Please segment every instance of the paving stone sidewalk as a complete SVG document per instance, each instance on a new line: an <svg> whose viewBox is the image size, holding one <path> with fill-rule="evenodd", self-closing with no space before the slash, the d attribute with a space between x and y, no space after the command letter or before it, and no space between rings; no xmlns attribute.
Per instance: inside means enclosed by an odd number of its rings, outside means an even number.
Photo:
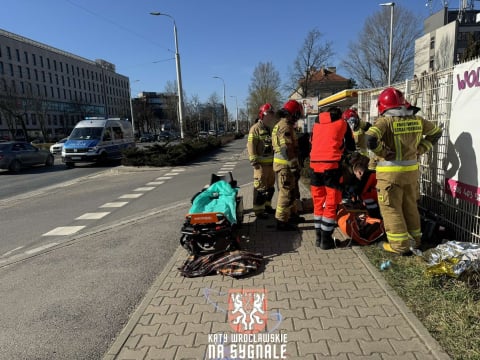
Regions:
<svg viewBox="0 0 480 360"><path fill-rule="evenodd" d="M300 224L298 232L276 232L274 219L256 220L251 211L252 197L252 184L239 189L245 204L244 223L240 231L245 249L263 253L267 260L265 268L259 274L243 279L239 279L218 275L196 278L185 278L177 271L187 257L187 251L179 247L105 356L103 360L152 359L323 359L384 359L407 360L450 359L403 302L385 282L377 269L373 267L358 248L347 248L323 251L315 246L315 234L312 214L306 214L306 223ZM263 333L284 334L265 342L247 342L235 342L239 337L229 322L229 292L241 289L265 294L269 316Z"/></svg>

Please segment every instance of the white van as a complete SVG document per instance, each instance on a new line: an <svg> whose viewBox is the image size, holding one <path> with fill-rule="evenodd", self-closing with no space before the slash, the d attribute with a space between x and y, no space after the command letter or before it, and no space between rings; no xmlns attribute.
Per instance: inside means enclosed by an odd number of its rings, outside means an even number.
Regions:
<svg viewBox="0 0 480 360"><path fill-rule="evenodd" d="M122 152L129 148L135 147L135 143L131 123L125 120L115 119L95 118L91 118L78 122L66 141L63 146L62 153L62 160L67 167L74 167L76 163L104 162L110 160L120 160L122 157Z"/></svg>

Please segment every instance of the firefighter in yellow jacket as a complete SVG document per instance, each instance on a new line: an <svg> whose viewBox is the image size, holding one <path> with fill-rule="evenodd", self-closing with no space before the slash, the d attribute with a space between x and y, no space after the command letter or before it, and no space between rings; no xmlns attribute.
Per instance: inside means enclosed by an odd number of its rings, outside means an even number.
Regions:
<svg viewBox="0 0 480 360"><path fill-rule="evenodd" d="M257 122L250 128L247 143L247 148L249 156L249 161L253 168L254 183L253 196L253 210L257 218L263 219L268 218L268 214L273 214L274 211L271 205L272 198L274 194L275 176L273 169L273 150L271 134L272 129L277 120L272 104L266 103L260 107Z"/></svg>
<svg viewBox="0 0 480 360"><path fill-rule="evenodd" d="M277 180L278 196L275 217L277 221L277 230L297 230L296 223L304 221L304 218L298 216L295 206L295 200L298 184L296 180L297 174L300 170L300 165L298 159L298 143L295 128L295 122L304 116L303 106L298 102L294 100L289 100L283 106L276 117L281 118L272 131L272 142L274 150L274 154L273 169L276 175Z"/></svg>
<svg viewBox="0 0 480 360"><path fill-rule="evenodd" d="M412 251L416 253L421 244L421 224L419 212L417 206L417 182L419 178L419 165L417 161L418 156L427 152L437 143L442 134L442 130L433 123L413 114L413 110L409 108L402 92L390 86L379 95L377 103L379 116L372 127L366 133L367 146L378 156L379 160L376 168L378 199L383 218L388 242L381 243L382 248L387 251L403 255L408 254Z"/></svg>

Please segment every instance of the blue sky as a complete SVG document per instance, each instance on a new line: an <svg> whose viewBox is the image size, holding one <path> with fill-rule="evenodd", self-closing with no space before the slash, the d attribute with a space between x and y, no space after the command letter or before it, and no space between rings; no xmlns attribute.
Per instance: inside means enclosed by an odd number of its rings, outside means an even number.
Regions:
<svg viewBox="0 0 480 360"><path fill-rule="evenodd" d="M92 60L103 59L115 64L117 72L130 78L133 94L143 91L163 92L166 82L176 80L175 49L172 20L164 16L151 16L149 12L158 11L171 15L176 21L184 91L189 99L196 94L204 102L214 93L223 98L223 82L213 76L224 78L227 104L230 112L235 110L235 96L239 107L244 107L254 68L261 62L272 62L284 81L308 32L316 27L323 35L323 41L332 41L336 55L329 66L337 66L337 71L341 76L350 77L338 64L347 54L348 43L355 41L367 17L381 9L379 0L299 0L295 2L282 0L52 0L9 0L0 13L0 28ZM431 13L426 0L396 0L396 4L407 8L425 18ZM440 9L441 1L432 1L434 10ZM457 2L450 1L452 7L458 6Z"/></svg>

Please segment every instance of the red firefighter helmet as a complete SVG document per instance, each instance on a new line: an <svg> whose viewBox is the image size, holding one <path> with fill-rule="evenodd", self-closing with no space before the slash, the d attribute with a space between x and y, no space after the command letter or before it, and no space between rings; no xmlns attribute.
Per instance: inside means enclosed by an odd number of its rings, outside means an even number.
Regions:
<svg viewBox="0 0 480 360"><path fill-rule="evenodd" d="M395 108L406 105L406 101L402 92L392 87L390 87L382 91L377 100L377 105L378 111L380 115L386 111L390 109Z"/></svg>
<svg viewBox="0 0 480 360"><path fill-rule="evenodd" d="M357 130L360 123L360 120L358 115L356 111L352 109L348 109L343 112L342 117L348 123L352 130Z"/></svg>
<svg viewBox="0 0 480 360"><path fill-rule="evenodd" d="M303 117L304 117L304 109L303 107L298 101L294 100L289 100L283 105L282 109L287 111L295 120L297 120Z"/></svg>
<svg viewBox="0 0 480 360"><path fill-rule="evenodd" d="M264 105L260 106L258 116L258 118L263 120L264 116L268 114L269 113L274 113L274 111L273 106L269 103L265 103Z"/></svg>

